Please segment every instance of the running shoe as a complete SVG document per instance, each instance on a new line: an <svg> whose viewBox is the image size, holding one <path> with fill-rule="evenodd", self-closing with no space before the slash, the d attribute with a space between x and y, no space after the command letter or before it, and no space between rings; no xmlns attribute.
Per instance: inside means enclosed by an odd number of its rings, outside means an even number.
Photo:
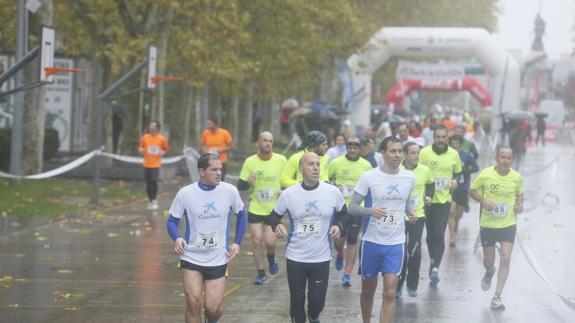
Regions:
<svg viewBox="0 0 575 323"><path fill-rule="evenodd" d="M440 281L439 276L439 271L437 267L434 267L431 272L430 275L430 283L432 286L436 286L439 282Z"/></svg>
<svg viewBox="0 0 575 323"><path fill-rule="evenodd" d="M352 281L350 274L346 272L344 272L344 273L341 280L342 280L342 285L345 287L351 287L351 279Z"/></svg>
<svg viewBox="0 0 575 323"><path fill-rule="evenodd" d="M149 202L147 206L147 210L153 210L154 208L154 204L151 202Z"/></svg>
<svg viewBox="0 0 575 323"><path fill-rule="evenodd" d="M157 200L153 200L151 203L151 210L157 210L158 208L158 204Z"/></svg>
<svg viewBox="0 0 575 323"><path fill-rule="evenodd" d="M213 320L215 321L210 321L207 317L206 315L205 318L204 322L207 323L217 323L217 321Z"/></svg>
<svg viewBox="0 0 575 323"><path fill-rule="evenodd" d="M265 274L258 273L258 275L254 283L256 285L263 285L267 278Z"/></svg>
<svg viewBox="0 0 575 323"><path fill-rule="evenodd" d="M417 295L417 290L413 290L408 288L407 291L409 297L416 297Z"/></svg>
<svg viewBox="0 0 575 323"><path fill-rule="evenodd" d="M279 270L279 266L278 262L274 260L274 261L269 263L269 271L271 275L275 275L278 274Z"/></svg>
<svg viewBox="0 0 575 323"><path fill-rule="evenodd" d="M402 296L402 291L400 290L398 291L396 291L395 299L396 297L396 299L400 299Z"/></svg>
<svg viewBox="0 0 575 323"><path fill-rule="evenodd" d="M308 316L308 319L309 323L320 323L320 322L319 318L315 319L313 319Z"/></svg>
<svg viewBox="0 0 575 323"><path fill-rule="evenodd" d="M492 310L505 310L505 307L501 300L500 296L496 295L492 298L490 306Z"/></svg>
<svg viewBox="0 0 575 323"><path fill-rule="evenodd" d="M481 287L483 291L486 291L490 289L492 278L493 277L495 272L495 268L491 271L486 271L481 281Z"/></svg>
<svg viewBox="0 0 575 323"><path fill-rule="evenodd" d="M344 265L344 259L343 255L338 254L336 258L335 266L338 271L342 270Z"/></svg>

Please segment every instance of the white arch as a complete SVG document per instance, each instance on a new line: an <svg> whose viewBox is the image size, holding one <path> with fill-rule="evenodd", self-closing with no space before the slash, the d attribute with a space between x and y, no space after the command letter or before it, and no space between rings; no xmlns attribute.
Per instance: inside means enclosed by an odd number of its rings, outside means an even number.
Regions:
<svg viewBox="0 0 575 323"><path fill-rule="evenodd" d="M485 29L477 28L423 28L401 27L384 27L378 31L360 51L349 58L347 63L351 73L352 85L355 96L355 101L352 108L351 121L358 126L366 126L370 123L371 100L371 87L372 75L393 56L458 58L469 57L475 57L485 68L494 79L494 86L490 89L493 94L493 115L503 112L519 110L520 67L514 58L497 43L491 35ZM504 93L500 111L498 111L502 92L502 84L504 88Z"/></svg>

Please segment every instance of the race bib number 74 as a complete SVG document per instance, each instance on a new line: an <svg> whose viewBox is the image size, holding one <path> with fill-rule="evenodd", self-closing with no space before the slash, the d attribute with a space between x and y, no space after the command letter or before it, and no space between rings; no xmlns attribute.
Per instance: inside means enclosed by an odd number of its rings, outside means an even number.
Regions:
<svg viewBox="0 0 575 323"><path fill-rule="evenodd" d="M203 250L216 249L219 247L219 236L217 232L214 232L210 233L198 233L198 235L196 239L196 247Z"/></svg>

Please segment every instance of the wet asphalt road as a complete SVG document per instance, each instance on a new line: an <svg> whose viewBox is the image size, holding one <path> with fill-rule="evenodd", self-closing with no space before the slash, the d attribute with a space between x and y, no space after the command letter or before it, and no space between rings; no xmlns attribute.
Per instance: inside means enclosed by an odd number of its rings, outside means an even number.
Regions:
<svg viewBox="0 0 575 323"><path fill-rule="evenodd" d="M184 298L172 245L165 229L166 211L152 212L145 210L145 203L140 202L94 213L87 217L66 217L48 221L0 216L0 322L183 322ZM511 273L502 297L507 309L500 313L488 309L494 288L484 293L479 286L483 274L481 248L473 253L478 231L477 204L472 202L471 211L462 218L457 246L446 250L440 273L441 281L437 289L430 289L425 271L428 265L427 248L423 245L422 275L418 296L414 298L403 296L397 307L397 322L575 322L575 309L569 308L556 292L565 297L567 302L575 303L575 254L572 250L575 240L575 196L575 148L550 144L544 149L538 146L529 151L522 171L525 175L526 207L528 211L520 217L517 242L513 251ZM249 237L245 237L240 256L230 266L222 322L289 322L289 297L285 269L285 260L280 256L280 273L262 286L254 286L255 269L249 248ZM341 287L341 273L332 268L326 307L321 317L322 322L360 322L360 278L354 275L352 288ZM160 199L160 206L166 210L175 192L164 192ZM549 279L550 287L533 269L525 254L530 256L533 264ZM374 313L376 318L381 301L381 288L377 293ZM283 248L278 248L278 254L283 255Z"/></svg>

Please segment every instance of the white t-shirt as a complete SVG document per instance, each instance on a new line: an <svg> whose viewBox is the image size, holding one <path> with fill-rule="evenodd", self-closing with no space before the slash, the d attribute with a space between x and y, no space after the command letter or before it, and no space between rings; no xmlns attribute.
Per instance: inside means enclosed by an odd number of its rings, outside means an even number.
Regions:
<svg viewBox="0 0 575 323"><path fill-rule="evenodd" d="M186 229L184 238L188 245L180 259L201 266L220 266L227 263L229 258L225 255L230 240L228 227L232 213L238 213L245 207L235 186L222 182L211 191L203 191L196 182L179 190L169 210L170 215L177 218L186 217Z"/></svg>
<svg viewBox="0 0 575 323"><path fill-rule="evenodd" d="M343 196L337 187L320 181L319 186L313 190L305 190L301 184L293 185L288 188L280 195L279 199L274 208L275 212L280 215L288 213L290 221L290 226L286 249L286 258L294 261L308 263L316 263L332 260L330 244L329 230L333 223L333 219L335 212L341 211L345 204Z"/></svg>
<svg viewBox="0 0 575 323"><path fill-rule="evenodd" d="M410 192L414 189L415 183L415 177L412 172L405 169L400 169L398 174L390 174L384 173L379 167L371 170L363 174L354 189L355 192L365 197L365 208L384 207L386 210L386 216L377 221L371 216L367 219L368 223L363 235L363 240L382 245L391 245L400 244L405 242L405 219Z"/></svg>

